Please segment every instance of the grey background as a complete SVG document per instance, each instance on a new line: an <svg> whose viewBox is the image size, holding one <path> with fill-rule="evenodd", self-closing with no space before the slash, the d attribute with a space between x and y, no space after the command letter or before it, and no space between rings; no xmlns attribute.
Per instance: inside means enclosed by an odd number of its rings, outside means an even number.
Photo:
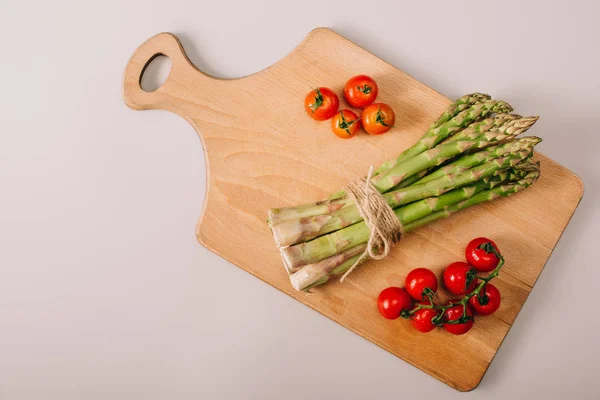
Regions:
<svg viewBox="0 0 600 400"><path fill-rule="evenodd" d="M600 275L597 258L600 216L598 207L599 85L598 7L594 1L413 2L317 1L288 2L278 1L45 1L29 2L0 0L0 33L2 38L0 110L0 399L273 399L502 398L599 399L598 307L594 305ZM328 26L451 98L472 91L486 91L513 104L520 113L542 115L533 132L545 139L539 149L580 175L586 186L585 197L483 381L474 392L460 394L207 251L196 242L194 229L204 196L205 169L200 140L185 120L166 112L133 112L121 100L121 78L126 61L140 43L162 30L178 33L192 61L207 74L229 78L251 74L277 61L297 45L311 29Z"/></svg>

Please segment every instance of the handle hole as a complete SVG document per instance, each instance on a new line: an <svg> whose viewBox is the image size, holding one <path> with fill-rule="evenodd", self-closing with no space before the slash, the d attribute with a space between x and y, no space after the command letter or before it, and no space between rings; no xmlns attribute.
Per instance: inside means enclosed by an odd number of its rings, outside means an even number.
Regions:
<svg viewBox="0 0 600 400"><path fill-rule="evenodd" d="M141 73L140 80L140 87L146 92L153 92L159 88L166 80L170 72L172 63L170 58L162 54L157 54L152 57L144 67Z"/></svg>

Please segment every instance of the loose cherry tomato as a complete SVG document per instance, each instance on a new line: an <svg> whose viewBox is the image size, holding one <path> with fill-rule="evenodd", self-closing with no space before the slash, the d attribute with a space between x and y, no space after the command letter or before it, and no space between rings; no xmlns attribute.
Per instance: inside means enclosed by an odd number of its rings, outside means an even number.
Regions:
<svg viewBox="0 0 600 400"><path fill-rule="evenodd" d="M388 287L379 294L377 302L379 312L385 319L394 319L398 318L404 309L410 309L412 305L412 299L406 292L404 289L397 287Z"/></svg>
<svg viewBox="0 0 600 400"><path fill-rule="evenodd" d="M480 298L476 295L469 299L469 303L473 308L476 313L484 316L492 314L499 309L501 301L501 296L499 291L496 287L488 283L484 285L485 291L485 296L482 296L482 291L479 292Z"/></svg>
<svg viewBox="0 0 600 400"><path fill-rule="evenodd" d="M363 108L373 103L377 97L378 91L378 87L375 81L370 77L366 75L359 75L350 79L346 84L344 91L345 98L349 105L358 108Z"/></svg>
<svg viewBox="0 0 600 400"><path fill-rule="evenodd" d="M456 335L460 335L464 334L469 331L472 327L474 323L473 316L473 312L470 305L466 304L465 306L466 310L466 315L471 318L466 321L462 323L456 323L450 324L445 322L443 326L449 333ZM455 321L460 319L463 315L464 307L459 304L446 310L444 314L444 319L447 321ZM453 299L448 303L456 303L460 302L460 299Z"/></svg>
<svg viewBox="0 0 600 400"><path fill-rule="evenodd" d="M411 317L411 325L417 330L424 333L429 332L436 327L432 321L439 313L437 310L429 308L424 308L416 311ZM427 300L418 303L416 304L431 305L431 302Z"/></svg>
<svg viewBox="0 0 600 400"><path fill-rule="evenodd" d="M389 105L382 103L376 103L364 108L362 115L362 121L364 129L371 135L379 135L388 132L395 123L395 113Z"/></svg>
<svg viewBox="0 0 600 400"><path fill-rule="evenodd" d="M317 121L321 121L329 119L337 112L339 105L339 100L337 95L330 89L323 87L319 87L307 94L304 104L305 109L309 116Z"/></svg>
<svg viewBox="0 0 600 400"><path fill-rule="evenodd" d="M455 295L461 295L472 292L476 287L478 282L475 269L464 262L454 262L445 268L443 275L443 281L446 288L449 292Z"/></svg>
<svg viewBox="0 0 600 400"><path fill-rule="evenodd" d="M411 271L407 276L405 280L406 291L412 298L418 301L424 300L426 298L425 294L427 289L434 293L438 288L438 283L437 278L431 270L424 268L418 268Z"/></svg>
<svg viewBox="0 0 600 400"><path fill-rule="evenodd" d="M356 135L360 128L361 124L360 118L353 112L349 110L342 110L333 117L331 121L332 130L335 135L343 139L347 139L352 137Z"/></svg>
<svg viewBox="0 0 600 400"><path fill-rule="evenodd" d="M499 254L498 248L494 242L484 237L480 237L472 240L466 247L466 259L468 263L480 271L487 272L491 271L496 268L500 260L491 250L492 246ZM491 246L486 244L491 243Z"/></svg>

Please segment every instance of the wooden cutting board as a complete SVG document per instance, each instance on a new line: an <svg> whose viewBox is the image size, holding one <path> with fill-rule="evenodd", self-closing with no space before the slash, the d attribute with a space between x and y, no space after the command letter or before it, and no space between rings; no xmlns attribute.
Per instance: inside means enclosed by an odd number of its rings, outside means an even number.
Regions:
<svg viewBox="0 0 600 400"><path fill-rule="evenodd" d="M534 186L517 195L468 209L410 234L382 261L372 261L358 268L344 283L332 282L315 290L313 295L296 292L291 286L265 220L269 208L308 202L322 198L367 172L369 166L390 159L415 142L450 102L445 97L330 30L321 28L310 32L304 41L281 61L257 73L240 79L224 80L208 76L192 66L177 38L169 33L162 33L151 38L138 48L127 65L124 78L124 98L127 105L135 110L156 109L169 110L185 118L197 131L202 141L206 161L207 187L203 213L197 226L197 237L202 245L278 289L456 389L467 392L478 385L536 281L583 194L583 185L578 177L557 163L541 155L542 177ZM415 267L427 267L439 273L450 262L464 259L464 247L473 237L486 236L496 240L508 261L495 283L503 295L502 307L494 316L478 318L474 327L466 336L453 336L440 329L427 334L417 333L406 320L388 321L380 317L376 308L376 296L386 286L402 286L406 274ZM384 136L360 135L345 142L331 134L329 121L320 123L308 118L303 108L304 97L315 86L328 86L340 94L341 107L347 107L341 95L345 81L356 74L367 74L375 78L380 88L379 101L390 104L397 113L396 127ZM159 54L171 58L172 68L166 81L154 92L144 92L139 84L145 68ZM534 127L530 133L543 137L544 133Z"/></svg>

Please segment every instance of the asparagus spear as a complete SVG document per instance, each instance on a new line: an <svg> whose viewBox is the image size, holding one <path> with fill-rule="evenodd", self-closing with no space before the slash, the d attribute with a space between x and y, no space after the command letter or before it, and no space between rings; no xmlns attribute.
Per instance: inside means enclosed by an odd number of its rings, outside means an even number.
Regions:
<svg viewBox="0 0 600 400"><path fill-rule="evenodd" d="M422 171L403 181L397 188L409 186L415 183L422 183L439 178L445 174L457 174L469 168L499 157L507 151L511 151L511 147L522 146L522 149L529 152L537 144L542 140L537 137L525 137L523 138L507 142L506 145L490 147L483 151L471 155L463 156L457 160L438 169L433 171L431 169Z"/></svg>
<svg viewBox="0 0 600 400"><path fill-rule="evenodd" d="M525 162L523 162L515 166L514 169L516 171L521 171L525 172L532 171L539 171L540 169L540 163L539 161L535 162L530 159L529 159Z"/></svg>
<svg viewBox="0 0 600 400"><path fill-rule="evenodd" d="M463 143L469 140L480 140L471 147L478 148L486 146L490 142L504 140L511 136L519 135L530 127L537 121L537 117L521 118L517 116L508 114L500 114L494 118L488 118L482 121L472 124L463 131L459 132L459 140L448 141L433 149L420 154L398 167L396 171L397 175L396 179L403 179L395 188L402 188L410 185L427 175L430 165L437 165L453 155L457 149L465 149L470 145ZM346 196L344 197L291 207L269 210L269 219L271 227L275 226L283 221L303 219L302 223L307 223L316 226L326 223L329 219L324 216L335 212L345 207L353 205L353 201ZM424 166L420 162L426 159L432 161L434 155L437 155L433 164ZM279 242L276 235L274 236L279 246L288 245L292 243L287 241ZM488 131L489 129L489 134L483 136L479 134ZM477 153L481 155L469 159L473 160L484 155ZM306 220L306 218L314 217L314 221ZM435 177L443 176L439 173ZM445 159L440 154L446 155ZM440 150L438 155L436 149ZM278 230L286 229L282 227ZM464 147L455 147L460 145Z"/></svg>
<svg viewBox="0 0 600 400"><path fill-rule="evenodd" d="M510 151L503 152L499 151L491 152L487 159L487 162L470 170L466 168L461 170L462 174L442 174L436 181L430 180L428 184L411 186L386 193L382 196L392 208L434 195L438 195L455 188L478 180L493 173L499 169L514 165L531 154L533 146L524 148L517 146L513 146ZM321 235L341 229L360 221L362 217L356 205L352 204L327 215L321 215L285 221L271 227L274 238L279 247L291 245L309 240ZM413 161L426 167L437 162L430 159L433 153L439 149L435 157L443 158L451 151L459 150L459 143L449 143L421 154L405 163L407 170L411 167ZM490 154L501 154L496 158ZM460 142L472 144L478 142Z"/></svg>
<svg viewBox="0 0 600 400"><path fill-rule="evenodd" d="M458 135L459 137L479 133L485 132L490 130L494 130L505 125L516 119L523 118L519 115L515 114L510 114L502 113L492 117L486 118L480 121L476 121L472 123L463 129L448 137L440 143L443 143L441 144L452 141L452 139ZM473 138L477 136L477 135L470 137Z"/></svg>
<svg viewBox="0 0 600 400"><path fill-rule="evenodd" d="M503 123L499 125L497 123L489 129L493 132L507 132L515 136L519 135L531 127L539 118L537 117L528 117L524 118L514 114L500 114L496 116L495 121L497 121L504 116L508 116L508 118L504 117ZM448 138L441 143L443 144L455 141L468 140L476 136L473 134L478 130L477 123L470 125L462 131ZM397 185L393 188L395 189L409 186L425 177L430 173L432 169L427 170L423 170L412 176L404 179Z"/></svg>
<svg viewBox="0 0 600 400"><path fill-rule="evenodd" d="M290 207L276 208L268 210L268 221L271 227L272 228L285 221L313 217L325 216L342 208L353 204L353 201L344 194L338 198L331 199Z"/></svg>
<svg viewBox="0 0 600 400"><path fill-rule="evenodd" d="M539 117L535 116L529 117L523 117L512 114L504 114L512 116L512 118L501 125L491 127L489 131L502 133L506 134L516 136L528 130L532 125L536 123ZM477 136L475 131L474 133L469 127L448 138L443 143L448 143L457 141L470 140ZM502 117L502 115L498 115L496 118Z"/></svg>
<svg viewBox="0 0 600 400"><path fill-rule="evenodd" d="M396 159L387 162L375 170L381 173L414 156L432 148L454 132L463 128L475 121L479 121L489 114L510 112L513 107L502 101L486 100L469 105L470 107L459 113L439 126L428 130L417 143L405 151ZM315 203L304 204L299 206L273 209L269 210L269 223L272 227L285 220L310 217L318 215L325 215L352 204L352 200L347 197L344 191L339 191L331 196L326 200ZM382 193L392 188L394 185L388 185L394 181L387 178L380 179L376 176L373 180L374 186ZM470 96L477 99L483 99L484 95L476 93ZM388 176L387 173L379 176ZM382 179L382 183L377 182Z"/></svg>
<svg viewBox="0 0 600 400"><path fill-rule="evenodd" d="M522 118L522 117L516 114L499 114L493 119L488 118L480 122L475 122L468 126L463 130L453 135L441 142L443 144L456 140L460 138L464 138L472 133L477 132L482 130L480 126L483 124L490 129L496 129L501 127L505 124L510 123L513 119ZM427 175L432 169L427 170L423 170L412 176L404 179L391 190L396 189L411 185ZM485 125L490 120L494 121L492 125Z"/></svg>
<svg viewBox="0 0 600 400"><path fill-rule="evenodd" d="M480 126L476 124L458 133L461 139L449 141L448 143L443 143L436 147L424 153L434 152L438 149L444 149L449 148L453 144L463 146L467 146L475 140L487 140L488 142L504 140L522 133L528 129L537 121L537 117L523 118L518 118L508 115L502 115L496 118L503 122L498 126L491 125L487 133L483 135L479 132ZM406 161L393 167L383 174L372 179L373 185L382 193L396 186L411 175L405 173L406 165L423 154L422 153ZM489 143L483 143L479 144L476 148L486 147ZM461 154L464 151L462 151L453 155ZM422 169L415 172L419 173ZM502 119L511 117L508 119Z"/></svg>
<svg viewBox="0 0 600 400"><path fill-rule="evenodd" d="M427 132L422 136L420 140L427 139L432 135L431 132L440 127L455 117L460 113L469 108L473 105L485 101L491 101L491 96L490 95L474 92L476 93L469 94L462 97L457 100L448 107L436 121L431 124ZM400 162L397 158L384 163L374 170L374 176L378 175ZM403 156L401 154L398 158Z"/></svg>
<svg viewBox="0 0 600 400"><path fill-rule="evenodd" d="M491 176L501 169L505 169L515 165L524 158L516 154L514 158L507 156L468 170L458 175L448 175L430 182L412 186L384 194L387 202L393 208L432 196L438 196L452 189L470 184L483 178ZM313 263L353 247L367 240L369 234L366 225L363 221L309 241L281 249L281 255L288 269L293 269L299 266Z"/></svg>
<svg viewBox="0 0 600 400"><path fill-rule="evenodd" d="M431 149L419 154L395 167L393 175L387 173L391 182L393 188L405 179L414 175L422 171L441 164L446 161L460 154L489 146L491 143L509 140L524 131L536 121L528 121L522 124L520 119L514 119L498 128L481 133L477 131L477 127L464 136L464 140L452 141L447 143L443 143ZM375 179L379 184L382 180ZM520 128L515 128L516 124Z"/></svg>
<svg viewBox="0 0 600 400"><path fill-rule="evenodd" d="M402 223L405 224L414 220L422 217L434 211L438 211L442 209L446 206L468 198L468 196L493 187L508 179L513 181L524 177L527 172L519 170L513 170L509 171L501 170L492 176L481 180L472 185L457 189L451 191L438 197L432 197L415 202L407 205L398 210L396 214ZM294 272L300 268L304 268L301 266L297 266L289 270L290 273ZM353 254L346 252L342 252L346 258Z"/></svg>
<svg viewBox="0 0 600 400"><path fill-rule="evenodd" d="M487 148L482 151L464 156L449 164L428 174L424 177L420 179L417 183L425 183L442 177L449 174L450 175L457 174L470 168L489 162L494 159L516 152L525 152L531 154L535 145L543 141L538 137L523 137L503 144Z"/></svg>
<svg viewBox="0 0 600 400"><path fill-rule="evenodd" d="M417 205L417 203L426 203L425 199L396 210L396 214L399 218L409 222L404 223L404 229L406 233L426 224L448 216L455 212L459 211L474 205L493 200L498 197L507 197L526 188L535 182L539 176L539 171L533 170L528 172L525 177L516 181L512 181L507 184L485 190L485 184L480 182L470 188L465 187L445 194L438 198L434 207L430 208L430 212L423 213L418 211L422 204ZM339 275L347 271L358 259L366 247L363 242L354 247L333 256L312 264L306 265L296 270L290 277L293 287L297 290L307 290L327 282L331 277ZM457 202L452 202L455 195L458 200L463 196L467 197Z"/></svg>
<svg viewBox="0 0 600 400"><path fill-rule="evenodd" d="M395 213L403 225L424 217L434 212L443 210L450 205L466 199L471 196L484 190L489 189L504 181L509 172L500 170L496 175L481 180L470 186L456 189L438 197L433 197L421 200L410 204L395 211ZM322 278L327 277L337 266L344 265L347 260L351 259L356 260L366 247L366 242L314 263L302 266L301 265L289 270L290 274L302 270L301 274L292 275L293 280L301 276L303 281L308 282L317 282ZM368 227L365 233L369 234Z"/></svg>
<svg viewBox="0 0 600 400"><path fill-rule="evenodd" d="M442 113L438 119L430 125L430 130L440 126L455 116L460 112L472 105L478 102L492 99L489 95L476 92L471 94L466 95L460 98L454 102Z"/></svg>
<svg viewBox="0 0 600 400"><path fill-rule="evenodd" d="M468 199L447 208L447 209L433 213L421 219L415 221L404 226L405 230L413 230L428 223L448 216L455 212L486 201L491 201L499 197L504 197L521 191L533 184L539 177L539 170L531 171L525 177L514 184L503 185L485 192L480 193Z"/></svg>
<svg viewBox="0 0 600 400"><path fill-rule="evenodd" d="M458 114L438 127L432 128L427 131L416 144L412 146L399 155L396 159L384 163L385 167L375 170L380 173L375 178L386 175L392 171L394 167L411 158L414 156L434 147L439 143L455 132L466 127L475 121L481 120L491 113L507 113L513 110L509 104L502 101L487 100L482 102L476 103ZM382 191L384 191L392 187L390 187Z"/></svg>

